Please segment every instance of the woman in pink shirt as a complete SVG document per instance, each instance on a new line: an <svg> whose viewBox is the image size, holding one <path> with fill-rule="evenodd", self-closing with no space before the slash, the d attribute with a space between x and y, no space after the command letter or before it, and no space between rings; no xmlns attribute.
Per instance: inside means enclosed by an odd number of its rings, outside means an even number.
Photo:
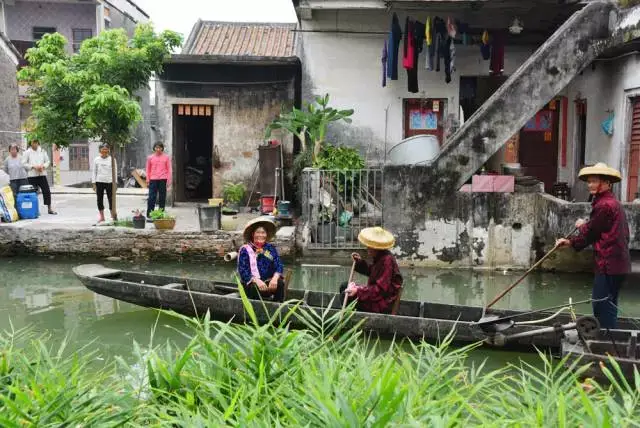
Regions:
<svg viewBox="0 0 640 428"><path fill-rule="evenodd" d="M154 145L154 153L147 158L146 167L146 180L149 190L147 212L147 217L149 217L151 212L155 209L156 199L160 209L164 211L165 207L167 189L169 189L171 185L172 168L171 167L171 158L164 153L164 145L159 142Z"/></svg>

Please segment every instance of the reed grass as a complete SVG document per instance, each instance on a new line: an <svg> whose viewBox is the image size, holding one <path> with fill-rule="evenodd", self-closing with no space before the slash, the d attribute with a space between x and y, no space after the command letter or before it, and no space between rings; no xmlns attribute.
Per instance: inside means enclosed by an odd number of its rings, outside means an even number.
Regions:
<svg viewBox="0 0 640 428"><path fill-rule="evenodd" d="M200 320L174 315L185 321L182 333L189 339L186 347L169 344L141 346L134 342L135 364L118 359L96 367L93 353L87 348L70 353L66 342L53 347L46 338L35 337L28 330L4 332L0 337L0 427L55 426L107 427L114 426L165 426L188 427L228 426L259 427L301 426L318 427L376 427L395 426L418 427L630 427L639 426L640 375L631 383L620 378L620 372L607 372L612 384L606 386L595 383L593 391L586 393L575 375L583 369L568 370L540 353L541 363L535 366L524 364L492 371L468 364L466 358L476 345L459 348L450 347L450 335L441 344L415 343L407 345L381 343L361 333L357 326L347 328L351 308L344 314L330 315L298 307L295 314L307 325L305 330L289 330L285 323L259 325L250 305L245 305L250 323L234 325L211 320L208 314Z"/></svg>

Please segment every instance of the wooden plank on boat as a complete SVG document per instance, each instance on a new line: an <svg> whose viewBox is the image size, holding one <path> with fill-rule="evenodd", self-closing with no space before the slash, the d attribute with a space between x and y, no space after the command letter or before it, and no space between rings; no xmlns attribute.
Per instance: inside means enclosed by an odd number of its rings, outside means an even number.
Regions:
<svg viewBox="0 0 640 428"><path fill-rule="evenodd" d="M85 264L73 268L73 270L76 275L90 277L100 277L107 276L119 273L121 271L114 269L108 268L98 264Z"/></svg>
<svg viewBox="0 0 640 428"><path fill-rule="evenodd" d="M184 284L182 283L171 283L164 285L163 288L168 289L180 289L184 288Z"/></svg>

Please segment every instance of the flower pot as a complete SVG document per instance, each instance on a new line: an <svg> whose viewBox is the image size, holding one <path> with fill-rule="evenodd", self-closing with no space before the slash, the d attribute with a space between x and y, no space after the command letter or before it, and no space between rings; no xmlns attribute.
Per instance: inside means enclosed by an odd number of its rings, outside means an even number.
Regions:
<svg viewBox="0 0 640 428"><path fill-rule="evenodd" d="M135 216L132 218L133 224L133 228L138 229L144 229L146 224L146 218L143 216Z"/></svg>
<svg viewBox="0 0 640 428"><path fill-rule="evenodd" d="M317 226L315 240L316 243L328 244L335 243L336 239L337 232L335 223L331 222L332 223L319 223Z"/></svg>
<svg viewBox="0 0 640 428"><path fill-rule="evenodd" d="M156 229L163 230L170 230L174 229L176 221L175 219L158 219L153 221L153 223Z"/></svg>

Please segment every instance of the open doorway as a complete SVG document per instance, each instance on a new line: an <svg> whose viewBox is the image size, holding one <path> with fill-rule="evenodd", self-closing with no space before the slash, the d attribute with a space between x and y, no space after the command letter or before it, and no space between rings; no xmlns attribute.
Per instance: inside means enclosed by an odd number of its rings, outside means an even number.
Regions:
<svg viewBox="0 0 640 428"><path fill-rule="evenodd" d="M174 132L175 178L175 197L178 202L192 202L205 201L212 196L213 182L212 176L213 156L213 110L212 106L192 105L175 105L174 110Z"/></svg>

